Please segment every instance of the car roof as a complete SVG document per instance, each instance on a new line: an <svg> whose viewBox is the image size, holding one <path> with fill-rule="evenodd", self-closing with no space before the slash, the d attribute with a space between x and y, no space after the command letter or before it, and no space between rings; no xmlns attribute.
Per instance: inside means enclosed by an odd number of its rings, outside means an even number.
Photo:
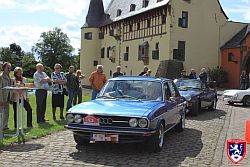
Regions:
<svg viewBox="0 0 250 167"><path fill-rule="evenodd" d="M171 79L163 78L150 77L146 76L121 76L119 77L114 78L110 79L108 79L112 81L112 80L116 81L117 80L125 80L129 81L129 80L144 81L148 81L157 82L172 81Z"/></svg>

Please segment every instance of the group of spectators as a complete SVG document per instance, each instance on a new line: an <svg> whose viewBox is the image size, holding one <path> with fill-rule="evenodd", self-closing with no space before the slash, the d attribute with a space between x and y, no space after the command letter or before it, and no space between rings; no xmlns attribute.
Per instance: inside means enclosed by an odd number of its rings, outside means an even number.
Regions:
<svg viewBox="0 0 250 167"><path fill-rule="evenodd" d="M250 73L248 74L246 74L246 71L242 71L240 78L240 88L241 90L245 90L250 87Z"/></svg>
<svg viewBox="0 0 250 167"><path fill-rule="evenodd" d="M81 80L85 77L80 70L75 71L74 65L69 67L69 71L65 74L61 71L62 67L59 63L54 65L54 72L51 73L50 78L44 71L43 64L39 63L36 66L36 71L33 76L35 92L36 100L36 105L37 123L43 123L48 120L45 120L45 116L47 104L47 93L49 88L52 88L52 109L53 119L56 120L56 108L59 107L60 109L60 119L64 119L64 113L63 115L64 107L64 96L67 94L68 98L66 110L72 107L72 102L74 106L77 102L80 103L82 102L82 87ZM7 62L0 67L0 70L4 70L0 75L0 111L3 115L3 130L8 129L9 108L9 104L13 102L14 118L14 126L17 127L16 120L17 103L20 103L17 92L13 91L9 89L1 89L7 87L24 86L27 82L25 77L23 77L23 72L21 67L16 67L14 70L14 78L12 78L10 74L11 70L11 64ZM24 108L27 112L27 127L32 127L32 108L29 102L29 98L27 92L25 92L23 104Z"/></svg>
<svg viewBox="0 0 250 167"><path fill-rule="evenodd" d="M179 78L190 79L197 79L197 75L195 69L191 69L190 72L190 73L191 74L187 75L185 70L182 70L181 74L180 74ZM198 76L199 79L204 83L206 83L208 79L208 75L205 68L202 68Z"/></svg>

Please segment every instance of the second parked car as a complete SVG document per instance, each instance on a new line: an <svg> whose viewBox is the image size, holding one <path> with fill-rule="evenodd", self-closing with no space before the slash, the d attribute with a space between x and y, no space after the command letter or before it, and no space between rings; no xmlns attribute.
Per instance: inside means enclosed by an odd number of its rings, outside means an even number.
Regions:
<svg viewBox="0 0 250 167"><path fill-rule="evenodd" d="M217 102L217 94L215 89L213 89L209 88L208 84L205 84L200 81L201 80L191 79L177 79L174 81L178 88L181 95L181 96L185 97L188 102L187 105L188 105L189 113L190 111L191 115L196 116L200 113L201 109L203 109L207 108L211 110L215 110Z"/></svg>

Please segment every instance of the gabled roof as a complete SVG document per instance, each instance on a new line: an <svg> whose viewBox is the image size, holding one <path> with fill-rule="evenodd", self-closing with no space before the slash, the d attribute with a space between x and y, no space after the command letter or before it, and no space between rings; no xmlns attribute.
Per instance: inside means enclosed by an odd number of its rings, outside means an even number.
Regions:
<svg viewBox="0 0 250 167"><path fill-rule="evenodd" d="M165 5L168 4L169 0L164 0L157 2L157 0L149 0L149 3L147 7L143 7L143 0L112 0L109 5L106 11L106 13L110 15L110 19L114 21L116 21L124 19L141 13L157 8ZM136 4L135 11L130 11L130 6L132 4ZM121 9L121 16L118 16L117 18L117 10Z"/></svg>
<svg viewBox="0 0 250 167"><path fill-rule="evenodd" d="M245 35L243 39L242 38L242 42L250 33L250 22L247 27Z"/></svg>
<svg viewBox="0 0 250 167"><path fill-rule="evenodd" d="M249 26L246 26L238 33L230 40L223 46L220 48L239 48L242 40L243 40L246 34L248 27Z"/></svg>

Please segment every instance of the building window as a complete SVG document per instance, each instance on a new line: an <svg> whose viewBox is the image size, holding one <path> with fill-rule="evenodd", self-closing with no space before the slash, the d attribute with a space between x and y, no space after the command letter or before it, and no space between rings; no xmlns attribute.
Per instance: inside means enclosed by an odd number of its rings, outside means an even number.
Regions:
<svg viewBox="0 0 250 167"><path fill-rule="evenodd" d="M186 28L188 27L188 12L184 11L182 13L182 18L179 18L179 27Z"/></svg>
<svg viewBox="0 0 250 167"><path fill-rule="evenodd" d="M104 33L103 32L99 32L99 39L104 39Z"/></svg>
<svg viewBox="0 0 250 167"><path fill-rule="evenodd" d="M183 61L185 61L185 41L178 41L178 49L174 49L173 52L173 59Z"/></svg>
<svg viewBox="0 0 250 167"><path fill-rule="evenodd" d="M135 11L136 5L135 4L131 4L130 7L130 12L133 11Z"/></svg>
<svg viewBox="0 0 250 167"><path fill-rule="evenodd" d="M88 40L92 40L92 32L88 32L84 34L84 38Z"/></svg>
<svg viewBox="0 0 250 167"><path fill-rule="evenodd" d="M166 24L166 15L162 15L162 24Z"/></svg>
<svg viewBox="0 0 250 167"><path fill-rule="evenodd" d="M117 17L120 16L121 16L122 11L123 10L119 9L117 11Z"/></svg>
<svg viewBox="0 0 250 167"><path fill-rule="evenodd" d="M97 66L98 65L98 61L95 60L93 63L93 66Z"/></svg>
<svg viewBox="0 0 250 167"><path fill-rule="evenodd" d="M110 56L110 51L111 47L108 47L107 50L107 58L111 57Z"/></svg>
<svg viewBox="0 0 250 167"><path fill-rule="evenodd" d="M147 21L147 28L151 28L150 27L151 22L149 18Z"/></svg>
<svg viewBox="0 0 250 167"><path fill-rule="evenodd" d="M159 60L159 42L157 42L155 46L155 50L152 51L152 59L157 60Z"/></svg>
<svg viewBox="0 0 250 167"><path fill-rule="evenodd" d="M124 61L128 61L129 59L129 47L126 47L126 53L124 53Z"/></svg>
<svg viewBox="0 0 250 167"><path fill-rule="evenodd" d="M130 24L129 27L129 32L132 32L133 30L133 24Z"/></svg>
<svg viewBox="0 0 250 167"><path fill-rule="evenodd" d="M101 51L101 58L104 58L105 56L105 48L102 48Z"/></svg>
<svg viewBox="0 0 250 167"><path fill-rule="evenodd" d="M231 62L236 62L234 63L238 62L234 59L236 59L234 54L230 52L229 54L228 52L228 61Z"/></svg>
<svg viewBox="0 0 250 167"><path fill-rule="evenodd" d="M143 0L143 6L141 7L146 8L149 4L149 0Z"/></svg>
<svg viewBox="0 0 250 167"><path fill-rule="evenodd" d="M140 23L141 22L137 23L137 30L140 30Z"/></svg>

